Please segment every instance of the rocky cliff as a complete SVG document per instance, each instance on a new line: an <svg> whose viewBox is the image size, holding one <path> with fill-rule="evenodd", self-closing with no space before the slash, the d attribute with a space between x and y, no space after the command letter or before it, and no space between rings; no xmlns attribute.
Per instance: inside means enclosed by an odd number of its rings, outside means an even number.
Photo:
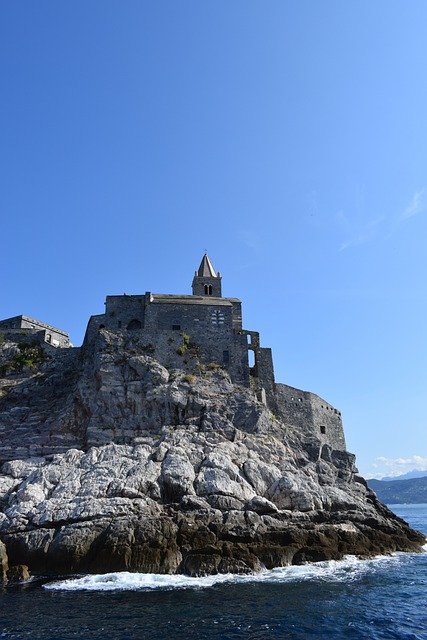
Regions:
<svg viewBox="0 0 427 640"><path fill-rule="evenodd" d="M131 337L101 329L96 339L82 348L54 352L7 334L0 346L0 457L2 463L0 479L0 558L4 573L18 565L27 565L32 573L101 572L119 570L200 575L218 572L251 572L276 566L339 558L352 553L363 557L395 551L419 551L426 540L382 505L357 472L353 455L324 445L315 434L284 423L264 404L258 402L255 390L233 385L225 371L214 364L186 363L186 370L168 370L153 358L150 347Z"/></svg>

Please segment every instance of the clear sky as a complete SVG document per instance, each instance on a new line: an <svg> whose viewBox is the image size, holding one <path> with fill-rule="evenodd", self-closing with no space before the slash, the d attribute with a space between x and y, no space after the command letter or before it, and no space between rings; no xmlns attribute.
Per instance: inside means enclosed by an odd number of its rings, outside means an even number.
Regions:
<svg viewBox="0 0 427 640"><path fill-rule="evenodd" d="M123 0L24 0L0 2L1 135L0 140L0 244L2 271L0 318L26 314L68 331L75 346L81 344L89 315L103 312L105 295L127 293L191 293L191 280L205 250L223 277L223 295L242 298L245 328L260 331L263 346L273 347L276 380L319 394L342 412L348 449L356 454L360 470L366 477L400 474L414 468L427 469L426 403L427 147L427 3L423 0L301 0Z"/></svg>

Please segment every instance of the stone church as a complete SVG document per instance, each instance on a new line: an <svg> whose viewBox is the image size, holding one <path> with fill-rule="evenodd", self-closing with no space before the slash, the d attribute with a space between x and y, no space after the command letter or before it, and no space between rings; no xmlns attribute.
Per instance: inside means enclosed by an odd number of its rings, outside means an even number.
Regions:
<svg viewBox="0 0 427 640"><path fill-rule="evenodd" d="M242 307L240 299L222 297L221 276L213 267L209 257L205 254L193 278L191 295L154 294L150 292L140 295L107 296L104 314L91 317L89 323L87 337L94 331L104 327L116 331L139 332L146 346L150 345L156 350L152 353L162 364L183 369L184 360L182 351L197 353L200 361L206 365L218 364L227 369L233 382L249 386L251 376L258 379L268 395L274 392L274 376L271 349L260 347L259 333L242 329ZM250 369L248 354L249 350L254 352L254 366Z"/></svg>
<svg viewBox="0 0 427 640"><path fill-rule="evenodd" d="M238 298L222 298L221 275L214 268L206 253L193 277L192 295L154 294L150 292L134 295L111 295L106 297L105 312L90 318L82 348L73 348L73 360L77 361L80 352L94 344L98 332L105 328L114 333L132 336L132 341L140 352L151 356L168 369L182 369L189 375L199 374L204 368L213 369L221 367L227 371L232 382L252 389L258 400L264 403L283 424L297 429L309 439L314 438L336 450L346 450L340 411L315 394L275 382L271 348L261 347L259 332L242 328L242 304ZM65 357L71 346L66 332L24 316L17 316L0 322L0 332L19 334L42 344L52 357ZM253 352L253 366L249 362L249 352Z"/></svg>

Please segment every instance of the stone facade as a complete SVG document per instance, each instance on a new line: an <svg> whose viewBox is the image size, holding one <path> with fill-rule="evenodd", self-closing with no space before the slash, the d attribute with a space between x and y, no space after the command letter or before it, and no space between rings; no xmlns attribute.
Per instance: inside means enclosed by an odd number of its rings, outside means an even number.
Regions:
<svg viewBox="0 0 427 640"><path fill-rule="evenodd" d="M105 313L90 317L83 346L83 351L95 344L102 329L106 328L122 340L131 339L137 353L153 356L167 370L179 369L190 375L197 375L207 369L223 368L227 371L233 383L253 390L255 396L275 414L284 425L297 429L303 435L339 451L345 451L345 441L340 412L317 395L275 382L272 350L261 345L259 332L243 329L241 300L222 297L220 274L215 271L206 253L193 279L191 295L154 294L150 292L138 295L113 295L106 298ZM58 354L71 345L65 332L25 316L18 316L0 322L0 331L28 334L45 345L45 349ZM253 365L249 365L249 352L254 352Z"/></svg>
<svg viewBox="0 0 427 640"><path fill-rule="evenodd" d="M248 387L252 385L259 400L263 401L287 425L296 427L301 432L317 438L334 449L345 450L345 441L340 413L317 395L282 384L275 384L273 359L271 349L261 346L259 332L243 329L241 301L235 298L222 298L221 277L214 269L206 253L192 281L192 295L154 294L107 296L105 314L94 316L90 319L86 338L89 342L93 333L104 327L117 332L133 333L141 338L141 349L149 352L166 367L193 370L199 362L204 366L221 366L227 370L233 382ZM249 350L254 353L254 366L249 365Z"/></svg>
<svg viewBox="0 0 427 640"><path fill-rule="evenodd" d="M221 275L215 271L206 254L194 276L191 295L152 294L107 296L105 314L94 316L90 319L85 341L90 341L96 331L105 328L118 332L132 332L140 337L141 348L152 355L168 368L188 369L191 373L196 366L220 366L226 369L234 383L250 386L251 374L272 392L274 384L274 374L271 356L269 363L262 367L268 357L259 344L259 333L243 330L241 301L235 298L222 298L221 293ZM254 350L256 364L252 371L249 366L248 349Z"/></svg>
<svg viewBox="0 0 427 640"><path fill-rule="evenodd" d="M308 392L283 384L277 384L275 390L276 408L279 418L284 424L296 427L307 436L314 436L325 444L336 450L345 450L346 446L341 416L340 412L324 400L315 394Z"/></svg>
<svg viewBox="0 0 427 640"><path fill-rule="evenodd" d="M106 302L106 314L90 318L86 340L89 340L94 331L104 328L120 332L132 332L140 337L142 349L146 350L167 367L184 369L196 366L195 360L206 366L220 365L227 369L233 382L249 386L250 380L249 373L247 340L242 330L241 317L241 302L236 299L211 297L162 295L148 293L140 296L108 296Z"/></svg>
<svg viewBox="0 0 427 640"><path fill-rule="evenodd" d="M65 332L59 329L35 319L23 315L19 315L14 317L8 318L0 321L0 330L4 332L11 330L16 334L20 332L24 334L37 334L39 340L47 343L56 348L67 348L71 346L68 334Z"/></svg>

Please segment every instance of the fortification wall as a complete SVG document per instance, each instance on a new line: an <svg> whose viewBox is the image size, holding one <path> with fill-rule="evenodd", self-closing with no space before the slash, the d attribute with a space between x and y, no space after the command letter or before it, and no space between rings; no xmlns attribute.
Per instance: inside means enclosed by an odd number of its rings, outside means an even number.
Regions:
<svg viewBox="0 0 427 640"><path fill-rule="evenodd" d="M327 444L333 449L345 451L346 446L340 411L315 394L282 384L277 383L275 393L277 405L276 410L279 418L287 425L295 427L301 432L310 436L314 435L322 444Z"/></svg>

